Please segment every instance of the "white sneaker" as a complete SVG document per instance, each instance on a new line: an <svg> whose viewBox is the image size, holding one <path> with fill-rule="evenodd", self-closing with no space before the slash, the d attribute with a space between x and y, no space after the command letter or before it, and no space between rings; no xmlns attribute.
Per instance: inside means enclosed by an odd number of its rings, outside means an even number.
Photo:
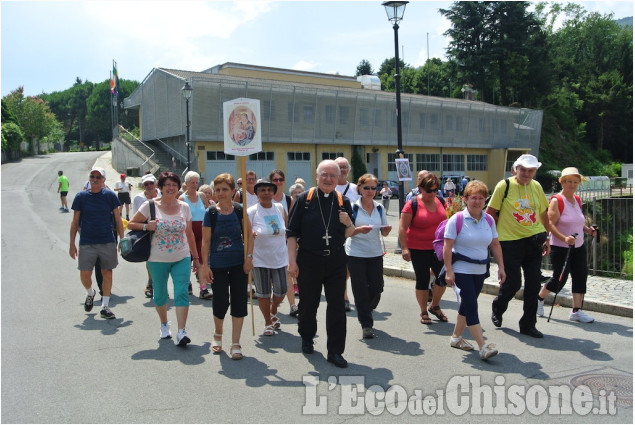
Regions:
<svg viewBox="0 0 635 425"><path fill-rule="evenodd" d="M544 317L544 300L538 300L537 313L539 317Z"/></svg>
<svg viewBox="0 0 635 425"><path fill-rule="evenodd" d="M576 312L571 312L569 317L571 321L576 321L584 323L589 323L594 322L594 318L591 317L585 313L581 309Z"/></svg>
<svg viewBox="0 0 635 425"><path fill-rule="evenodd" d="M481 359L484 360L488 359L498 354L498 351L494 343L490 343L485 345L479 350L479 351Z"/></svg>
<svg viewBox="0 0 635 425"><path fill-rule="evenodd" d="M187 344L191 342L190 338L187 335L185 328L181 329L179 329L177 335L177 345L181 347L185 347Z"/></svg>
<svg viewBox="0 0 635 425"><path fill-rule="evenodd" d="M170 322L165 323L167 324L161 324L160 331L160 335L161 339L167 339L172 338L171 332L170 329Z"/></svg>

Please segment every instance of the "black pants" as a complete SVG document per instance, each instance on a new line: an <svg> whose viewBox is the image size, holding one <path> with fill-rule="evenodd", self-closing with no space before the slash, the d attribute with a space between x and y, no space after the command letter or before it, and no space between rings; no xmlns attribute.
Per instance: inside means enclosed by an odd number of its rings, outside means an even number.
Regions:
<svg viewBox="0 0 635 425"><path fill-rule="evenodd" d="M546 288L552 292L559 292L565 284L570 273L572 281L572 293L578 293L585 294L588 274L587 257L585 244L578 248L572 248L566 269L561 282L559 280L565 261L567 253L569 249L557 246L551 246L551 250L550 257L553 269L553 275L546 284Z"/></svg>
<svg viewBox="0 0 635 425"><path fill-rule="evenodd" d="M214 316L220 319L224 319L228 310L231 305L230 315L237 318L248 316L247 303L248 295L247 291L248 275L244 273L242 264L225 268L212 268L214 279L212 286L213 298L212 304Z"/></svg>
<svg viewBox="0 0 635 425"><path fill-rule="evenodd" d="M327 304L326 319L327 341L327 348L329 353L342 354L345 348L346 330L346 316L344 298L344 294L346 286L346 276L347 256L343 248L329 256L322 256L300 249L297 256L297 261L299 272L297 280L300 297L298 331L304 341L313 339L317 331L317 312L320 302L323 286Z"/></svg>
<svg viewBox="0 0 635 425"><path fill-rule="evenodd" d="M540 282L542 254L542 246L546 239L546 232L518 240L500 242L503 254L503 258L506 275L506 280L500 287L498 295L492 302L492 312L497 315L502 316L507 309L510 301L521 287L522 278L521 268L524 276L523 314L519 322L520 329L529 329L534 328L536 323L537 299L540 288Z"/></svg>
<svg viewBox="0 0 635 425"><path fill-rule="evenodd" d="M384 287L383 272L383 256L367 258L350 256L348 260L348 268L351 279L351 285L355 300L355 305L360 325L364 328L373 326L372 309L377 306L371 305L373 300L377 303L377 298L380 297Z"/></svg>

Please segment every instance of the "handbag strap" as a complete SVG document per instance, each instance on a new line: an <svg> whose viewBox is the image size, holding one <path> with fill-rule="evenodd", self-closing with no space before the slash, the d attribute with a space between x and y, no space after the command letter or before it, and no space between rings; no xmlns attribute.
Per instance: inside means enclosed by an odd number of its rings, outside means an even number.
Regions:
<svg viewBox="0 0 635 425"><path fill-rule="evenodd" d="M153 199L151 199L149 200L150 216L150 220L155 220L155 204Z"/></svg>

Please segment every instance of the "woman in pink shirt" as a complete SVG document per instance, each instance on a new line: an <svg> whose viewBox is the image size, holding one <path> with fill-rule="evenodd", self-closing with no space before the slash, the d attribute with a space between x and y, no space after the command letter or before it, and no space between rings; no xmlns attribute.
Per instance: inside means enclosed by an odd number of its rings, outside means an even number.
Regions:
<svg viewBox="0 0 635 425"><path fill-rule="evenodd" d="M581 203L579 198L575 193L583 178L575 167L568 167L563 170L559 180L562 185L562 191L551 198L548 210L548 216L551 227L551 235L550 239L551 249L550 256L553 268L553 275L541 290L538 297L538 316L544 316L544 299L551 292L559 292L565 284L570 272L572 279L572 288L573 308L569 316L570 320L586 323L594 322L593 318L584 313L581 308L584 295L586 291L586 284L588 271L586 249L584 245L584 233L594 236L598 235L593 227L587 227L585 223L586 219L581 209ZM564 266L567 253L571 247L571 250L565 272L561 281L559 281Z"/></svg>
<svg viewBox="0 0 635 425"><path fill-rule="evenodd" d="M432 302L428 310L427 305L431 282L430 275L431 268L437 279L443 264L436 256L432 243L434 239L434 234L439 223L447 218L445 210L441 202L437 199L436 194L440 186L439 180L433 173L428 173L418 180L419 194L404 205L399 225L399 239L402 250L402 259L412 262L416 280L416 298L421 310L420 321L423 325L433 323L428 314L430 312L443 322L447 322L447 317L440 308L439 304L446 287L432 284ZM417 203L416 214L413 214L412 202L415 199Z"/></svg>

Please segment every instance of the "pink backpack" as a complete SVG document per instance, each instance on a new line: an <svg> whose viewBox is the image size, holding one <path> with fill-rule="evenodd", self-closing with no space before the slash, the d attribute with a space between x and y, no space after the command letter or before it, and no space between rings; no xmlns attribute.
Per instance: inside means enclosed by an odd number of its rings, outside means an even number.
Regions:
<svg viewBox="0 0 635 425"><path fill-rule="evenodd" d="M440 222L435 232L433 243L433 247L435 251L437 258L441 261L443 261L444 235L445 229L448 219L447 219ZM457 219L455 222L456 227L456 231L457 237L460 232L462 228L464 218L462 210L457 213ZM488 213L482 212L491 228L494 224L494 220Z"/></svg>

